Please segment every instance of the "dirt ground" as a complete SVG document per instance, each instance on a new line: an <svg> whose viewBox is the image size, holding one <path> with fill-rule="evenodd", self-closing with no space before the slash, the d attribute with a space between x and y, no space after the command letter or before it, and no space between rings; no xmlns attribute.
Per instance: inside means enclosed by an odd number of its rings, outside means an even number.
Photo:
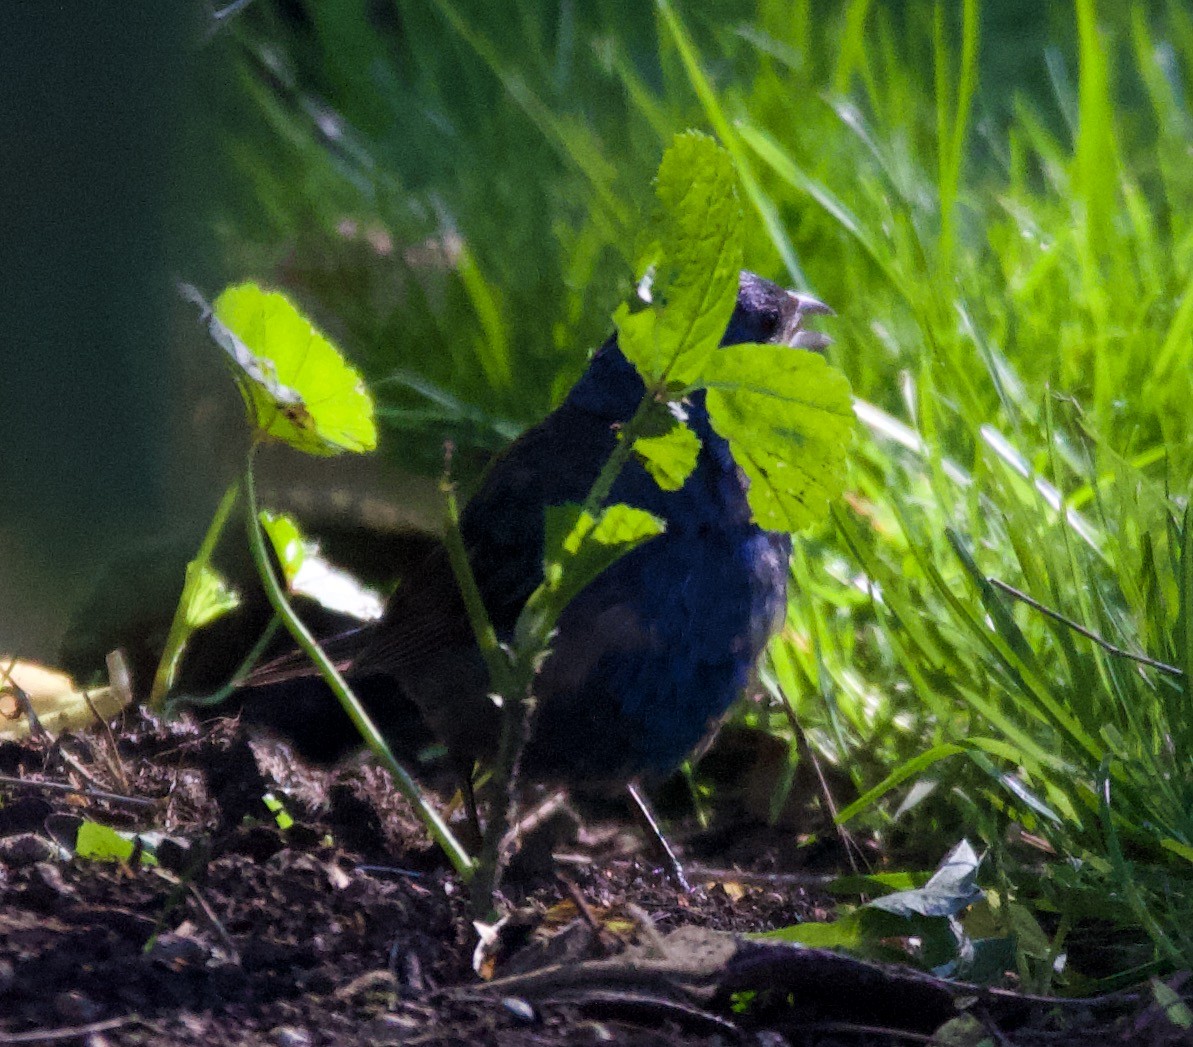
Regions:
<svg viewBox="0 0 1193 1047"><path fill-rule="evenodd" d="M936 1018L908 1019L916 984L857 982L854 968L815 978L804 1002L789 987L772 998L699 987L700 1005L657 989L660 984L601 967L602 959L683 928L755 933L826 915L828 906L814 876L743 823L676 827L676 837L688 857L744 871L713 876L693 866L694 890L678 893L644 857L633 829L616 820L584 822L577 838L554 844L556 861L525 860L506 883L507 904L518 913L485 971L523 972L513 989L488 989L473 970L477 936L464 892L380 772L362 764L333 773L303 767L280 746L254 741L251 751L234 722L157 721L134 712L111 734L0 747L0 1045L41 1043L222 1045L407 1044L651 1044L865 1045L930 1042ZM1044 1006L1012 1008L955 1043L1021 1044L1176 1043L1139 1002L1108 1016ZM162 868L64 858L57 842L83 817L124 830L164 832L170 840L158 847ZM281 831L257 800L265 787L281 797L295 824ZM558 952L566 923L580 951ZM507 959L521 943L539 943L539 974L532 948ZM541 969L550 967L555 987L544 991ZM561 992L569 970L587 972Z"/></svg>

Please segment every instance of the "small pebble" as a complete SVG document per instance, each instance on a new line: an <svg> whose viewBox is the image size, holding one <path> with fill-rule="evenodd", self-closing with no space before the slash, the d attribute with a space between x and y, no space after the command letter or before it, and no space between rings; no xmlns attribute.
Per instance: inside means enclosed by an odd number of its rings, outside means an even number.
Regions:
<svg viewBox="0 0 1193 1047"><path fill-rule="evenodd" d="M532 1006L525 1000L515 997L506 997L501 1000L503 1006L514 1018L527 1024L532 1024L538 1022L538 1017Z"/></svg>
<svg viewBox="0 0 1193 1047"><path fill-rule="evenodd" d="M73 1025L79 1025L88 1024L98 1019L102 1011L100 1006L84 994L76 990L59 992L54 999L54 1010L62 1020Z"/></svg>
<svg viewBox="0 0 1193 1047"><path fill-rule="evenodd" d="M52 843L33 833L21 833L0 840L0 862L14 869L21 868L41 862L52 860L57 857L57 850Z"/></svg>
<svg viewBox="0 0 1193 1047"><path fill-rule="evenodd" d="M270 1033L270 1040L279 1047L310 1047L313 1041L309 1032L305 1028L284 1025L275 1027Z"/></svg>

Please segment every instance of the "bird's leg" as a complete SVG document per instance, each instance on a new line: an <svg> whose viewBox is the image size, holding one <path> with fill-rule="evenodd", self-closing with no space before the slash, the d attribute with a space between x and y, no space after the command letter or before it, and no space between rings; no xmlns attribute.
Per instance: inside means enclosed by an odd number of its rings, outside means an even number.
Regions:
<svg viewBox="0 0 1193 1047"><path fill-rule="evenodd" d="M660 859L668 879L676 889L686 893L690 888L676 854L661 830L657 820L646 801L634 783L629 783L626 787L633 808L646 832L649 841L656 851L656 857Z"/></svg>

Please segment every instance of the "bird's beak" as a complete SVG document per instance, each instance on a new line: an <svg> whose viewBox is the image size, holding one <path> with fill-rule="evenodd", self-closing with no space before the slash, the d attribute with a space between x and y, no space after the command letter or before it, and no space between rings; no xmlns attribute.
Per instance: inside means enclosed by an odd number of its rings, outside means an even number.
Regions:
<svg viewBox="0 0 1193 1047"><path fill-rule="evenodd" d="M791 347L816 351L822 351L832 344L832 339L822 332L804 329L803 324L805 319L810 316L825 315L832 316L836 313L825 303L810 295L788 291L788 302L784 312L784 321L781 329L774 341Z"/></svg>
<svg viewBox="0 0 1193 1047"><path fill-rule="evenodd" d="M821 315L836 316L835 311L829 306L813 296L792 291L786 292L798 311L806 315Z"/></svg>

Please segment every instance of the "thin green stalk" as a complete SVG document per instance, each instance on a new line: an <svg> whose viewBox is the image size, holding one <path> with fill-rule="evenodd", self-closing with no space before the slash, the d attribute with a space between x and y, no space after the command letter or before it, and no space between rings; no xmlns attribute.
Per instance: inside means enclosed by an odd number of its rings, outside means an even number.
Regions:
<svg viewBox="0 0 1193 1047"><path fill-rule="evenodd" d="M537 670L549 652L550 638L563 609L541 584L528 601L522 617L533 616L533 626L515 631L520 640L512 651L499 641L475 580L460 531L458 506L450 483L443 484L447 512L445 544L474 635L489 670L491 687L502 709L498 750L490 784L498 800L486 828L472 886L473 909L480 917L489 915L502 872L502 844L512 823L515 785L522 754L532 729L535 706L533 687ZM645 394L587 495L581 509L595 517L633 451L633 445L655 400L654 389Z"/></svg>
<svg viewBox="0 0 1193 1047"><path fill-rule="evenodd" d="M149 700L149 707L159 712L163 709L166 696L172 684L182 646L190 630L186 620L188 609L186 600L179 600L154 678ZM188 579L191 569L203 570L209 563L239 495L240 482L233 482L226 490L218 506L194 560L188 566Z"/></svg>
<svg viewBox="0 0 1193 1047"><path fill-rule="evenodd" d="M506 649L499 640L486 609L469 562L459 525L459 511L453 486L446 479L441 487L445 500L446 514L444 542L452 569L461 593L472 630L489 672L491 685L496 693L503 695L510 684L510 660Z"/></svg>
<svg viewBox="0 0 1193 1047"><path fill-rule="evenodd" d="M369 748L390 774L400 792L412 805L423 824L465 882L470 881L475 871L474 862L433 807L427 802L417 784L396 759L385 740L343 678L290 605L270 562L258 515L253 472L253 451L249 452L241 482L246 500L246 521L250 552L271 605L298 645L314 663Z"/></svg>
<svg viewBox="0 0 1193 1047"><path fill-rule="evenodd" d="M647 390L630 420L621 428L615 448L605 463L589 491L582 506L584 512L595 517L611 490L617 478L633 452L633 446L643 426L644 420L656 401L655 389Z"/></svg>
<svg viewBox="0 0 1193 1047"><path fill-rule="evenodd" d="M498 752L491 778L497 797L496 804L485 830L473 885L472 899L474 911L478 917L488 916L493 907L493 899L503 872L502 845L514 820L515 786L524 749L530 734L536 703L533 691L537 658L513 666L511 691L503 695L501 726Z"/></svg>
<svg viewBox="0 0 1193 1047"><path fill-rule="evenodd" d="M169 698L164 709L169 716L184 707L205 708L220 705L236 691L256 665L275 636L282 623L275 613L257 641L230 678L223 686L210 694L194 696L184 694Z"/></svg>
<svg viewBox="0 0 1193 1047"><path fill-rule="evenodd" d="M445 544L475 637L485 660L494 694L500 698L502 712L498 752L491 778L492 786L498 799L485 830L472 887L472 903L475 914L482 919L490 916L501 873L501 845L513 820L514 786L534 707L532 688L535 665L546 647L545 637L535 636L532 657L512 661L509 649L500 643L486 609L469 562L459 526L459 512L453 488L446 481L443 486L447 512Z"/></svg>

